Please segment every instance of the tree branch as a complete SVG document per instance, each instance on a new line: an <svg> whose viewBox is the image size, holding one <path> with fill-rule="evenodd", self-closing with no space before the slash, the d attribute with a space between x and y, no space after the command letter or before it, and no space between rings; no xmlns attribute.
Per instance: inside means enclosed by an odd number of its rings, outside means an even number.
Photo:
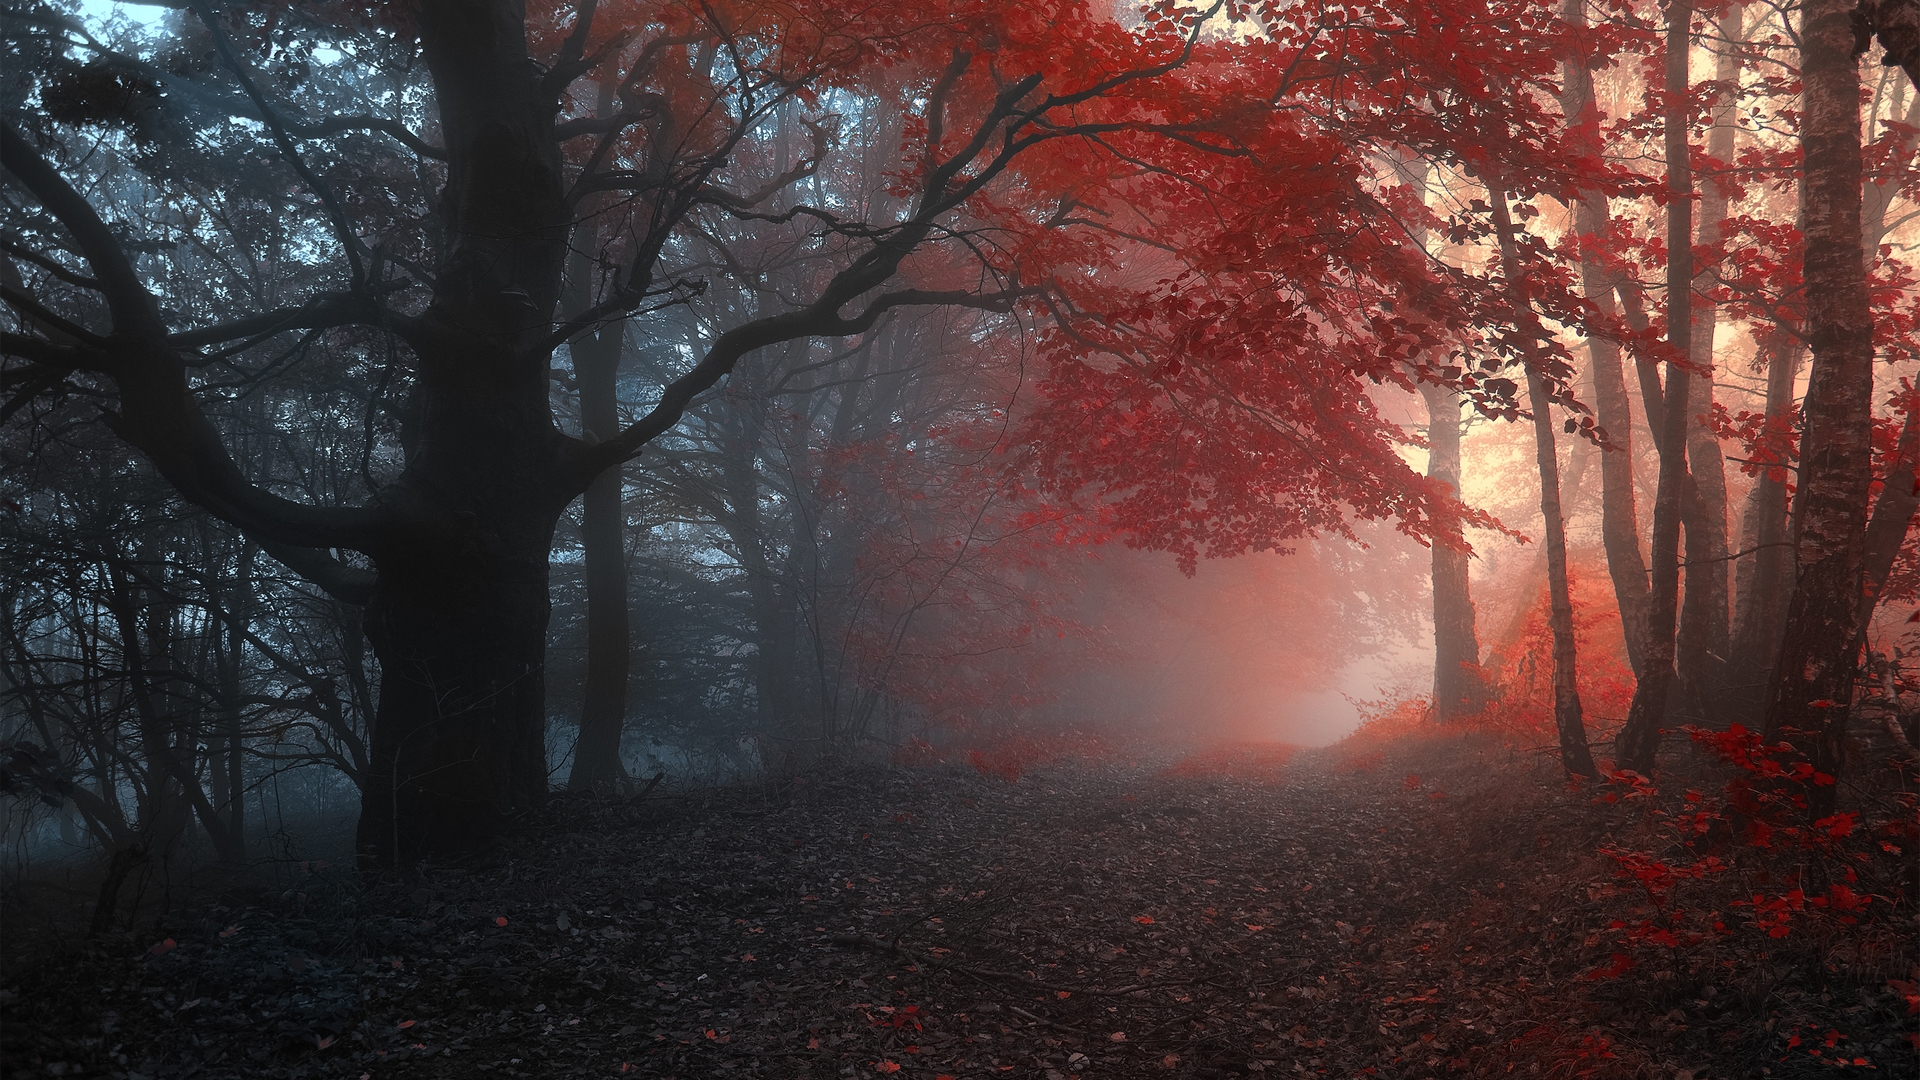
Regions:
<svg viewBox="0 0 1920 1080"><path fill-rule="evenodd" d="M367 115L340 115L309 123L283 121L287 130L292 134L302 138L323 138L349 131L373 131L388 135L422 156L440 160L446 160L447 152L444 148L427 143L397 120Z"/></svg>
<svg viewBox="0 0 1920 1080"><path fill-rule="evenodd" d="M307 165L294 144L286 122L268 102L240 61L216 16L204 2L194 2L193 9L212 37L217 52L259 111L276 144L295 171L320 200L325 208L350 265L351 279L356 289L362 287L366 280L359 250L360 244L347 222L343 209L331 190Z"/></svg>
<svg viewBox="0 0 1920 1080"><path fill-rule="evenodd" d="M59 279L77 287L98 291L101 286L97 281L68 269L46 256L31 249L9 237L0 237L0 247L17 257L24 259L47 271Z"/></svg>
<svg viewBox="0 0 1920 1080"><path fill-rule="evenodd" d="M94 271L114 322L113 333L95 366L112 377L119 391L120 412L102 416L110 429L141 452L185 499L260 537L299 546L375 548L388 529L387 513L381 509L321 507L292 501L251 484L233 460L218 431L198 406L155 300L137 274L124 249L92 205L9 124L0 124L0 163L68 230ZM8 335L7 350L58 364L25 337ZM84 359L68 353L61 360Z"/></svg>
<svg viewBox="0 0 1920 1080"><path fill-rule="evenodd" d="M397 283L374 292L328 294L314 298L297 308L282 309L169 335L166 342L174 348L197 348L245 338L263 339L288 330L322 329L355 324L386 326L410 320L399 319L379 306L378 296L408 287L405 283Z"/></svg>
<svg viewBox="0 0 1920 1080"><path fill-rule="evenodd" d="M261 550L334 598L345 603L364 605L370 601L378 575L373 571L349 565L334 558L323 549L294 546L255 536Z"/></svg>

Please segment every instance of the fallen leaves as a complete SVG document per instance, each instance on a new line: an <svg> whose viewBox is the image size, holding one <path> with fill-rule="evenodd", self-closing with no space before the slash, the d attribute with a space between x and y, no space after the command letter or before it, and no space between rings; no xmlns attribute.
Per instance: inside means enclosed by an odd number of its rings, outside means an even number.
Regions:
<svg viewBox="0 0 1920 1080"><path fill-rule="evenodd" d="M1453 792L1448 802L1391 798L1406 768L1341 772L1319 751L1289 760L1284 782L1122 770L1028 770L1016 785L964 769L867 774L814 782L782 812L735 820L723 791L702 807L648 815L567 799L547 826L510 849L512 871L436 869L427 884L342 902L343 922L325 923L316 905L206 919L196 934L174 927L169 962L141 965L146 979L193 999L214 984L240 989L163 1015L157 998L104 999L129 1025L115 1040L162 1046L201 1080L263 1076L302 1054L316 1080L391 1073L437 1080L512 1075L675 1075L786 1080L794 1075L1169 1077L1243 1074L1404 1075L1407 1047L1442 1064L1507 1052L1536 1014L1553 1021L1535 1041L1573 1061L1591 1030L1581 997L1632 981L1577 978L1609 963L1605 923L1584 920L1621 896L1587 894L1594 873L1533 845L1534 819L1503 812L1486 820L1494 854L1461 856L1481 791L1472 772L1423 766L1425 790ZM1738 1030L1742 1015L1657 1028L1627 1007L1606 1034L1616 1055L1631 1039ZM187 1039L211 1048L257 1044L272 1069L243 1058L216 1069ZM1884 979L1875 988L1900 1019L1920 996ZM1528 840L1524 876L1505 863L1518 821ZM680 842L696 826L710 831L708 843ZM259 1029L267 1036L244 1045L233 1032ZM294 979L290 959L314 958ZM1544 1000L1528 985L1563 988Z"/></svg>

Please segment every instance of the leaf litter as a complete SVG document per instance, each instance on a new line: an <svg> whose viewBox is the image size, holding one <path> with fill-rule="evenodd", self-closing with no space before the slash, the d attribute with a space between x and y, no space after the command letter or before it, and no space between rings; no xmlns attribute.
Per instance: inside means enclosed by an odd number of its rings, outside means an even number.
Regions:
<svg viewBox="0 0 1920 1080"><path fill-rule="evenodd" d="M1354 758L1339 751L1233 750L1178 759L1053 762L1011 780L966 766L870 766L625 802L563 795L485 861L366 880L318 863L295 892L177 912L127 939L12 948L1 993L6 1075L161 1077L1036 1077L1539 1076L1788 1076L1813 1058L1776 1055L1785 1039L1845 1032L1852 1048L1894 1062L1910 1025L1895 994L1823 995L1699 974L1753 963L1705 955L1639 982L1591 978L1611 949L1611 886L1594 850L1620 821L1561 791L1553 771L1490 748L1447 744Z"/></svg>

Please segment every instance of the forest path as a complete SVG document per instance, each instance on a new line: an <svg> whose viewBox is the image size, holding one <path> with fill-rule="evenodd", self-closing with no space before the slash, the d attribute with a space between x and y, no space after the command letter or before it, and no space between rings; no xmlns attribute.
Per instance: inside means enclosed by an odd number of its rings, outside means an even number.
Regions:
<svg viewBox="0 0 1920 1080"><path fill-rule="evenodd" d="M277 904L205 913L162 930L179 943L163 955L98 956L104 989L79 1017L18 981L8 991L34 1031L9 1038L8 1061L152 1077L1013 1077L1438 1076L1602 1067L1598 1075L1741 1076L1714 1061L1736 1048L1705 1049L1670 1010L1725 1011L1694 986L1582 982L1607 954L1587 882L1607 876L1565 820L1546 826L1558 780L1501 751L1454 744L1370 752L1233 748L1172 763L1110 757L1031 768L1016 780L964 767L875 768L621 804L565 797L485 866L437 869L365 892L337 870L318 870Z"/></svg>

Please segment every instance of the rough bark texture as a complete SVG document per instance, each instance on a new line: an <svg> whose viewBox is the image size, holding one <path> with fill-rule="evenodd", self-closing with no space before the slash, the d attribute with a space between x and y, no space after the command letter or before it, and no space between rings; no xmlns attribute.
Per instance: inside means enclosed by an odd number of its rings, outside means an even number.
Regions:
<svg viewBox="0 0 1920 1080"><path fill-rule="evenodd" d="M1633 424L1618 344L1604 337L1593 335L1587 337L1598 425L1604 430L1607 445L1601 460L1602 496L1602 540L1621 620L1629 665L1637 678L1644 670L1649 589L1646 564L1641 547L1633 480ZM1570 140L1579 155L1599 157L1601 146L1591 72L1582 56L1563 63L1562 108L1571 125ZM1588 190L1574 207L1575 227L1584 244L1601 242L1611 227L1606 196ZM1608 318L1616 314L1612 281L1597 258L1583 255L1580 266L1582 285L1590 301ZM1573 25L1586 25L1582 0L1567 0L1561 17Z"/></svg>
<svg viewBox="0 0 1920 1080"><path fill-rule="evenodd" d="M1435 646L1435 674L1434 687L1436 718L1443 722L1474 713L1487 704L1487 686L1479 662L1479 645L1475 624L1475 611L1469 588L1469 556L1465 550L1437 542L1432 545L1432 579ZM1461 463L1460 400L1456 394L1445 388L1422 383L1421 392L1428 410L1429 477L1443 481L1456 496L1460 487Z"/></svg>
<svg viewBox="0 0 1920 1080"><path fill-rule="evenodd" d="M1553 670L1554 712L1562 765L1569 773L1596 778L1598 774L1584 730L1582 706L1577 687L1577 656L1567 565L1565 525L1561 507L1560 481L1550 389L1542 372L1541 342L1546 338L1532 310L1520 264L1517 240L1504 191L1495 186L1488 191L1517 329L1526 337L1527 376L1540 483L1549 594L1549 621L1553 642Z"/></svg>
<svg viewBox="0 0 1920 1080"><path fill-rule="evenodd" d="M1625 769L1649 775L1654 768L1669 697L1674 685L1682 497L1688 478L1686 457L1690 376L1682 365L1669 362L1665 388L1656 394L1665 404L1659 422L1660 477L1653 515L1650 600L1646 663L1618 741L1618 763ZM1675 0L1669 6L1664 90L1666 98L1665 140L1668 201L1668 343L1678 356L1691 355L1692 232L1693 188L1688 153L1687 108L1691 5Z"/></svg>
<svg viewBox="0 0 1920 1080"><path fill-rule="evenodd" d="M1787 736L1807 751L1819 771L1838 777L1855 676L1871 463L1872 325L1862 253L1862 171L1858 74L1851 0L1812 0L1803 7L1803 147L1806 181L1804 271L1808 338L1812 352L1794 538L1798 575L1766 713L1765 730L1769 737ZM1817 814L1831 807L1833 787L1815 787L1812 809Z"/></svg>

